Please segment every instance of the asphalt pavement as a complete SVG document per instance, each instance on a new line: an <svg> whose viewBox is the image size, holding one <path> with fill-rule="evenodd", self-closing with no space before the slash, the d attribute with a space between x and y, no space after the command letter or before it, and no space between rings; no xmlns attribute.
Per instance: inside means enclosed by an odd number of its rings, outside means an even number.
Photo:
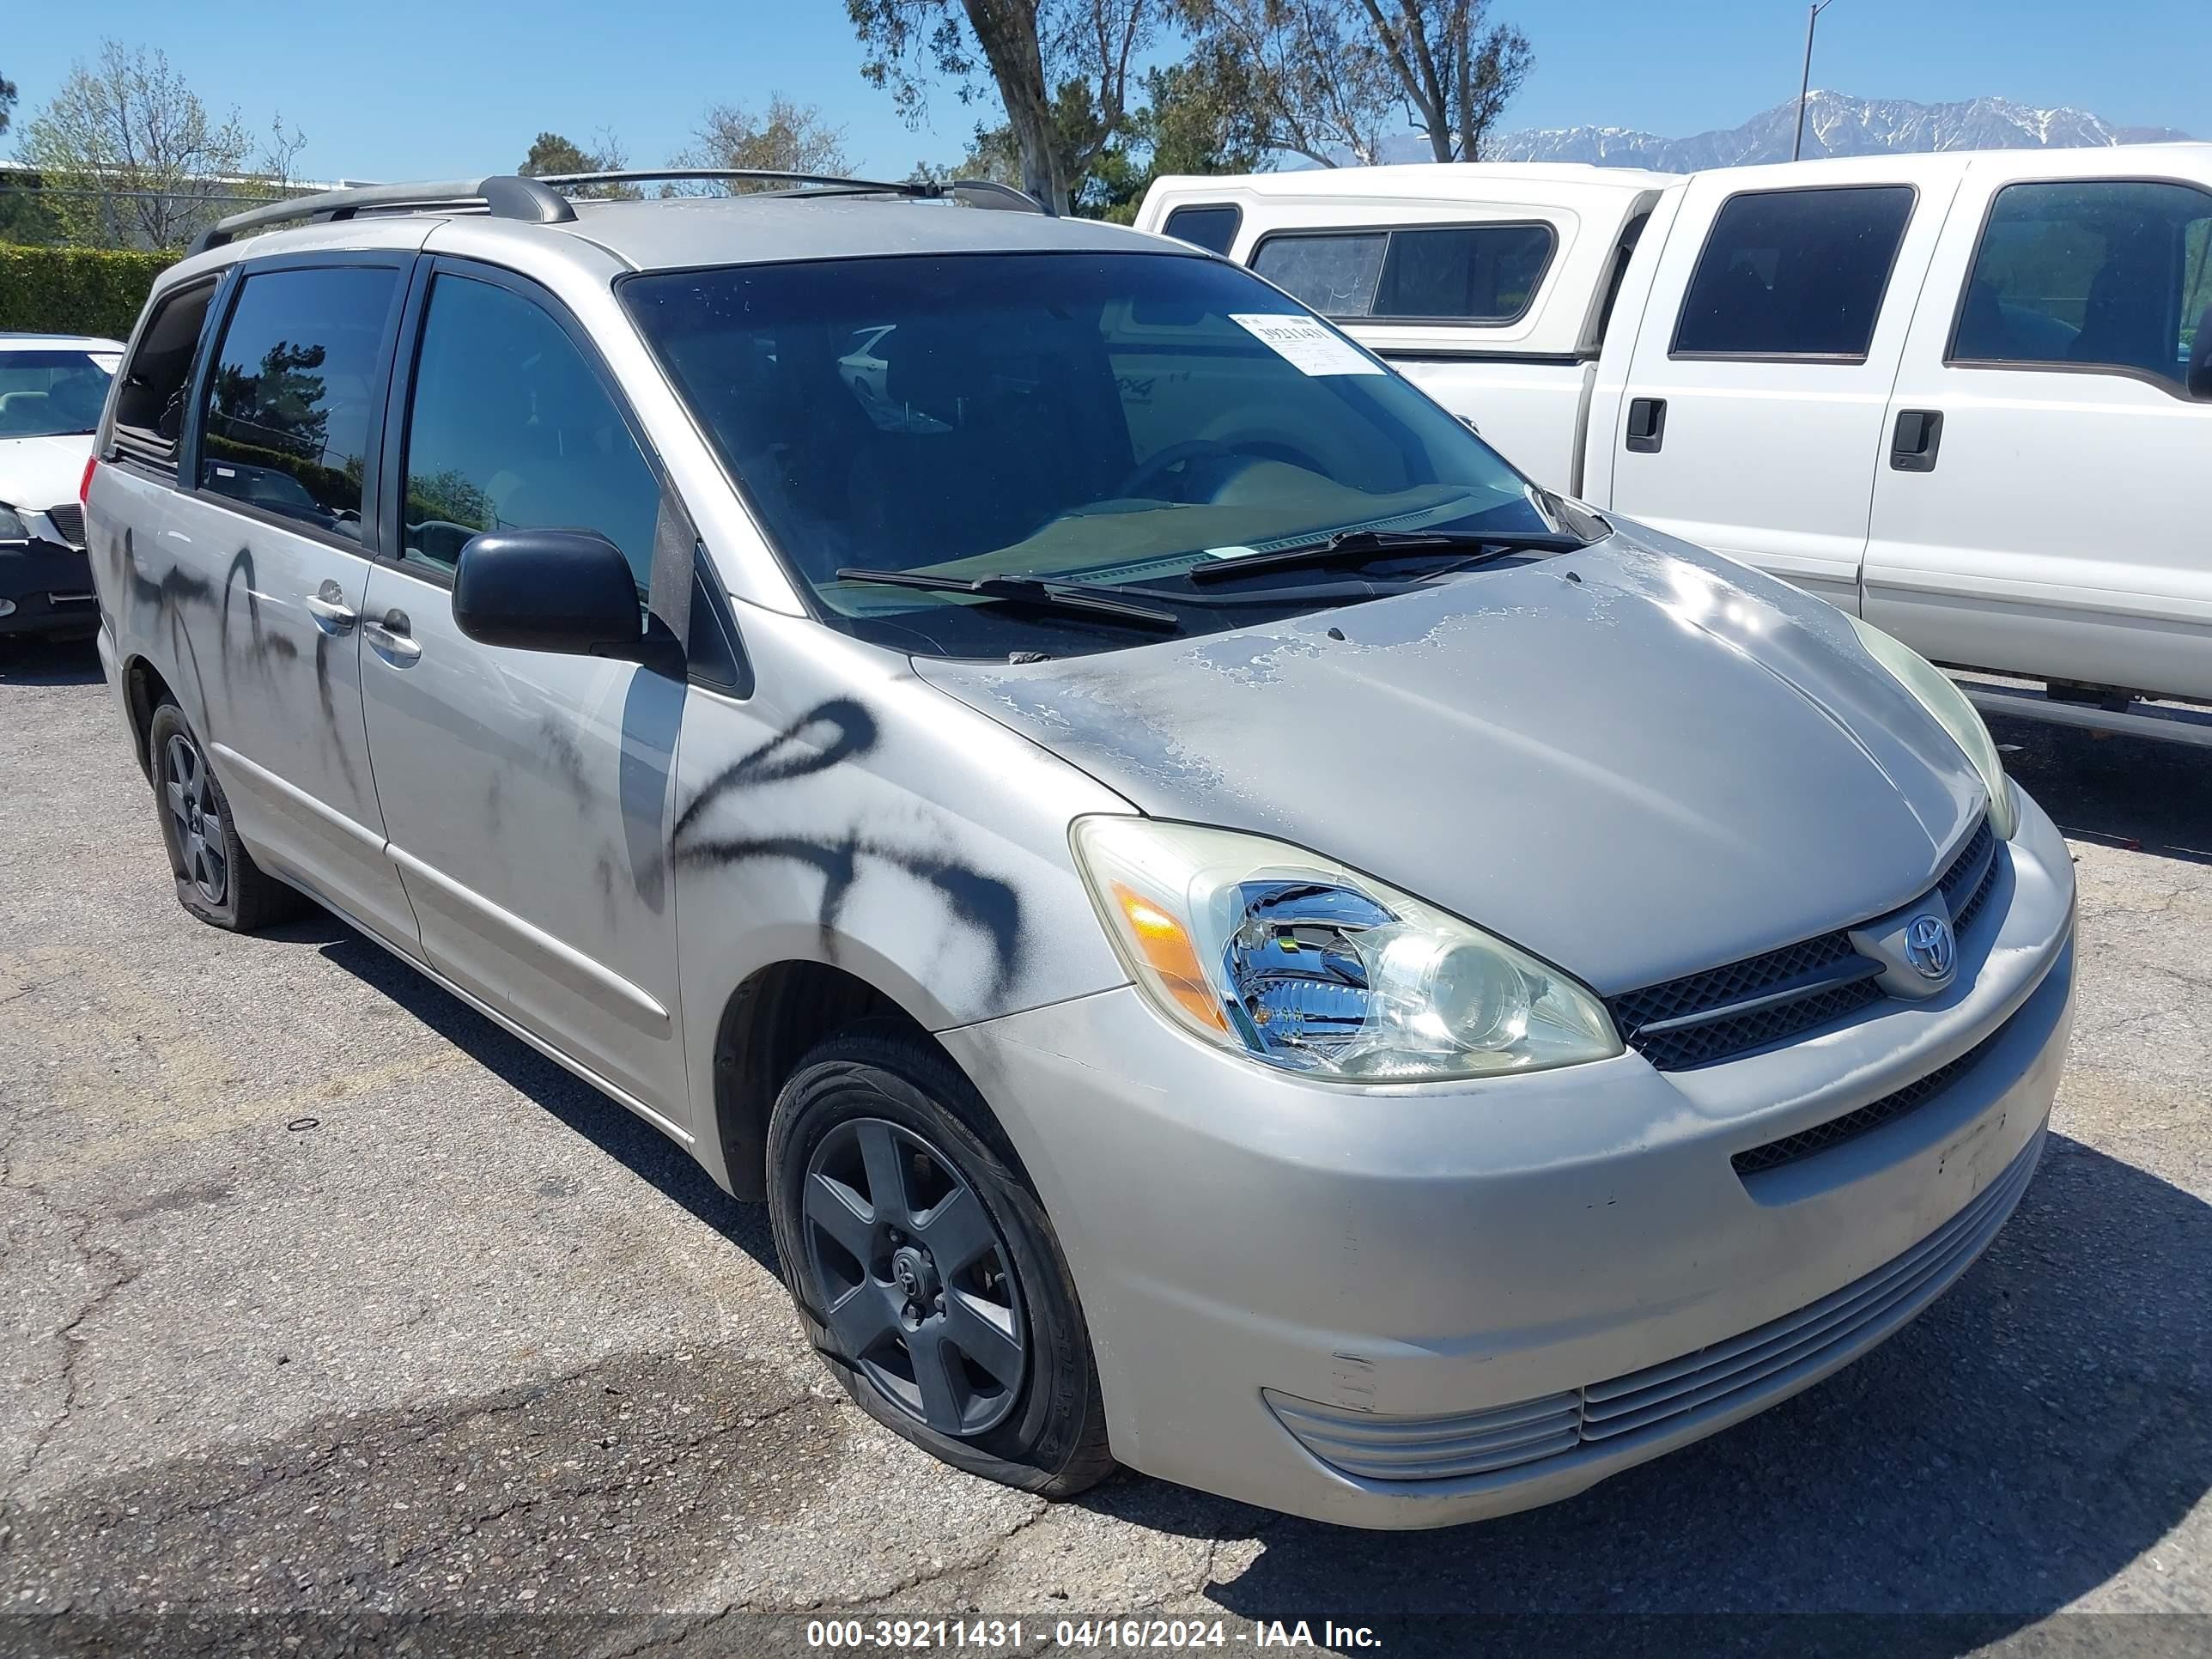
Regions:
<svg viewBox="0 0 2212 1659"><path fill-rule="evenodd" d="M261 938L222 935L175 904L151 803L88 647L11 648L0 654L0 1650L362 1652L413 1639L420 1650L704 1651L806 1644L805 1618L1026 1615L1025 1646L1055 1620L1143 1613L1224 1623L1233 1648L1279 1619L1387 1627L1389 1648L1467 1651L1486 1632L1517 1652L1564 1646L1752 1651L1788 1638L1912 1653L2212 1651L2212 757L2197 751L2005 723L2014 771L2069 832L2081 881L2081 981L2074 1048L2042 1169L2020 1212L1965 1280L1884 1349L1775 1411L1549 1510L1438 1534L1370 1535L1281 1517L1127 1474L1060 1506L959 1475L902 1445L849 1406L802 1343L778 1277L764 1212L731 1200L649 1128L331 920L319 917Z"/></svg>

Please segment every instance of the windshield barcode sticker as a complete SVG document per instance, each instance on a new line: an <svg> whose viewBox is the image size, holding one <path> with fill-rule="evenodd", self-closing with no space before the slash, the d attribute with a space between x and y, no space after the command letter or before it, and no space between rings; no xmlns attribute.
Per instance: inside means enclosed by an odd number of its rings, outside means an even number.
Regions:
<svg viewBox="0 0 2212 1659"><path fill-rule="evenodd" d="M1291 314L1231 313L1230 319L1255 337L1308 376L1382 374L1382 367L1315 318Z"/></svg>

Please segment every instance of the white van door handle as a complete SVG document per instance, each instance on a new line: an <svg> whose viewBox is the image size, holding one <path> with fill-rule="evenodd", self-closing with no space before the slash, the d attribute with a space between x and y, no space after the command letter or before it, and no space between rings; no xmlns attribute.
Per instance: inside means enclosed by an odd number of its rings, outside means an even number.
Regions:
<svg viewBox="0 0 2212 1659"><path fill-rule="evenodd" d="M398 665L404 665L418 659L422 653L422 647L410 636L410 623L404 612L393 608L380 619L371 619L363 625L364 636L371 646Z"/></svg>
<svg viewBox="0 0 2212 1659"><path fill-rule="evenodd" d="M359 613L345 602L343 590L336 581L325 580L316 592L303 600L304 606L321 630L327 635L341 635L350 630L359 619Z"/></svg>

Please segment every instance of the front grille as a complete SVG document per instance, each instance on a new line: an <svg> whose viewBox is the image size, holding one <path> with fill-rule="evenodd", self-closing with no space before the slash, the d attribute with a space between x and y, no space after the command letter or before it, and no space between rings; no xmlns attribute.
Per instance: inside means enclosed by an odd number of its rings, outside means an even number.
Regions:
<svg viewBox="0 0 2212 1659"><path fill-rule="evenodd" d="M48 507L46 515L72 547L82 549L85 546L82 507L75 502Z"/></svg>
<svg viewBox="0 0 2212 1659"><path fill-rule="evenodd" d="M1962 894L1984 892L1995 867L1995 836L1985 814L1978 830L1939 878L1937 887L1954 919L1962 913Z"/></svg>
<svg viewBox="0 0 2212 1659"><path fill-rule="evenodd" d="M1954 1283L1992 1239L2025 1194L2044 1142L2041 1130L2002 1175L1942 1227L1882 1267L1792 1313L1678 1358L1572 1390L1488 1410L1431 1417L1389 1417L1266 1392L1265 1398L1285 1427L1316 1459L1346 1474L1374 1481L1413 1482L1496 1474L1510 1469L1514 1480L1541 1477L1546 1462L1621 1452L1783 1394L1904 1324Z"/></svg>
<svg viewBox="0 0 2212 1659"><path fill-rule="evenodd" d="M1932 1099L1972 1069L2003 1036L2007 1025L2003 1024L1964 1054L1893 1093L1850 1112L1792 1134L1734 1155L1731 1161L1739 1176L1747 1176L1770 1170L1841 1145L1907 1115Z"/></svg>
<svg viewBox="0 0 2212 1659"><path fill-rule="evenodd" d="M1624 1042L1661 1071L1686 1070L1770 1047L1843 1020L1883 1000L1875 981L1881 966L1854 951L1846 929L1838 930L1722 966L1613 996L1607 1004ZM1935 885L1954 916L1954 931L1963 939L1996 884L1998 842L1985 817Z"/></svg>

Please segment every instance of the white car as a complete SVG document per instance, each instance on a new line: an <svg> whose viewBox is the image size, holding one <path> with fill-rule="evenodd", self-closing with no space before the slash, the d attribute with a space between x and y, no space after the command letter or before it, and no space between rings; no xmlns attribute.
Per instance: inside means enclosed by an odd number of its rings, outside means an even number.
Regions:
<svg viewBox="0 0 2212 1659"><path fill-rule="evenodd" d="M1787 579L1961 673L1983 707L2068 724L2212 744L2212 533L2186 505L2212 461L2212 143L1863 156L1671 175L1583 166L1487 164L1308 170L1241 178L1163 178L1152 187L1136 222L1214 249L1304 301L1458 415L1538 482Z"/></svg>
<svg viewBox="0 0 2212 1659"><path fill-rule="evenodd" d="M0 332L0 634L92 634L99 623L93 584L86 567L80 495L96 428L124 349L118 342L93 337Z"/></svg>

